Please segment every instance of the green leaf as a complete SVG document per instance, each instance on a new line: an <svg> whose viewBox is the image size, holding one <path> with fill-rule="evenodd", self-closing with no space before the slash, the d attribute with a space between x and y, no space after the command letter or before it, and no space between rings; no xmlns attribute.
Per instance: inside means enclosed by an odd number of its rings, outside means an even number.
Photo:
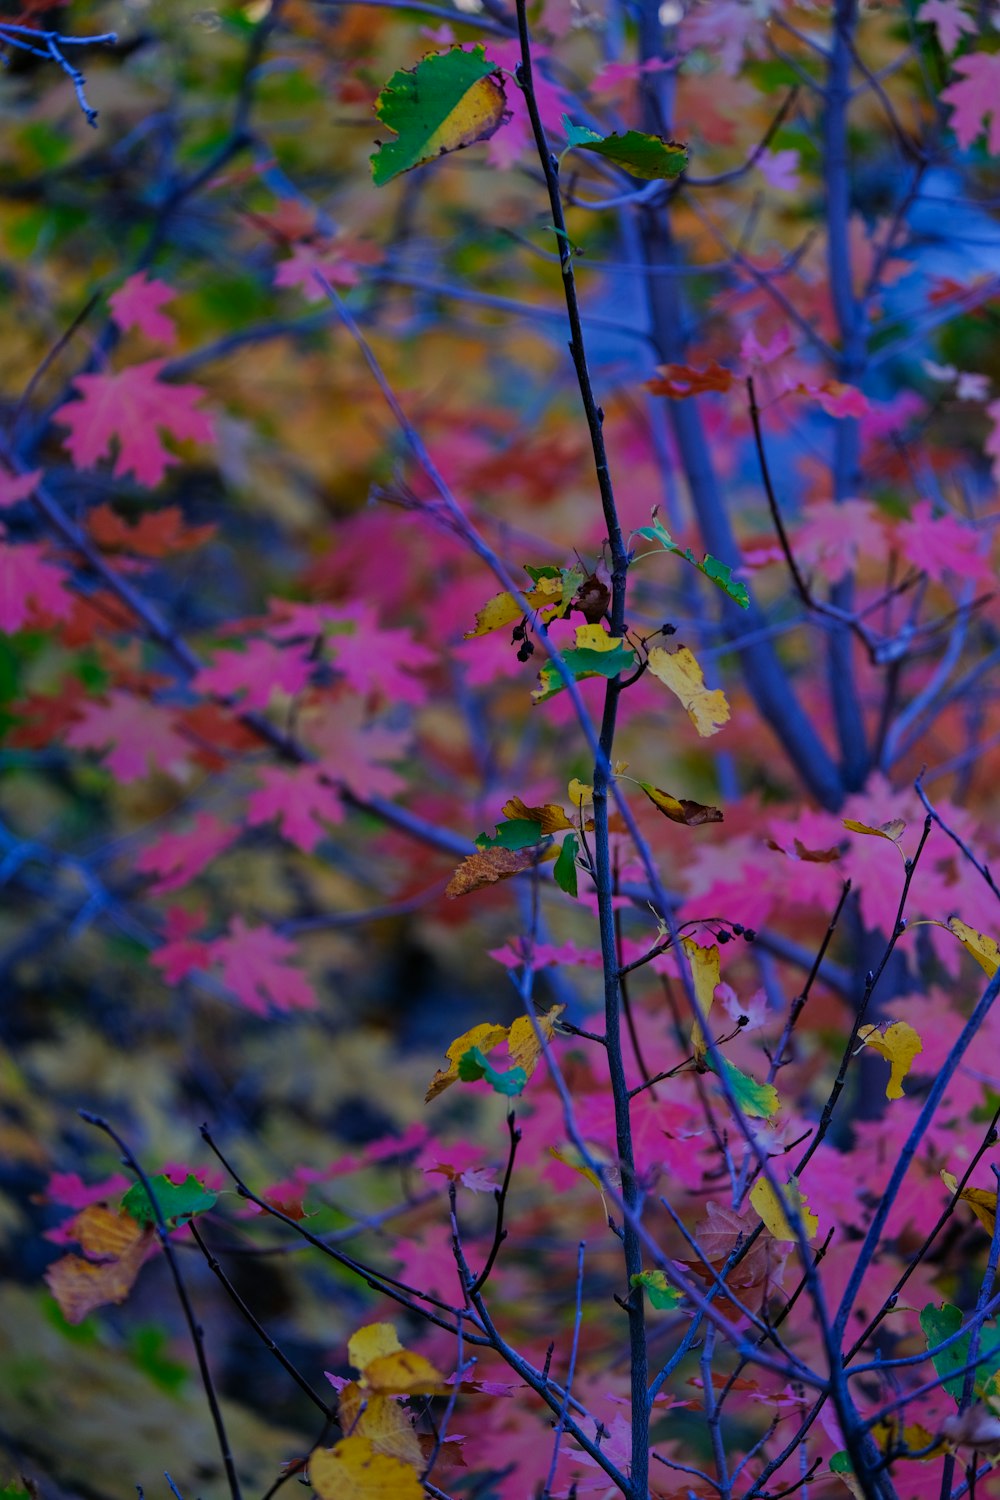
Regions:
<svg viewBox="0 0 1000 1500"><path fill-rule="evenodd" d="M931 1359L938 1377L945 1377L952 1371L963 1370L963 1373L943 1380L943 1389L958 1403L961 1398L964 1381L964 1367L970 1359L970 1335L966 1333ZM957 1332L965 1318L960 1309L945 1302L938 1307L929 1303L920 1314L920 1324L927 1341L927 1347L932 1348ZM983 1386L1000 1368L1000 1350L996 1350L977 1366L974 1389L977 1395L981 1395ZM980 1337L980 1349L988 1350L996 1343L995 1330L989 1330L984 1324Z"/></svg>
<svg viewBox="0 0 1000 1500"><path fill-rule="evenodd" d="M167 1332L157 1324L144 1324L132 1330L128 1337L128 1350L134 1364L148 1376L153 1383L171 1395L178 1394L188 1381L189 1373L187 1366L169 1357L165 1352L169 1342Z"/></svg>
<svg viewBox="0 0 1000 1500"><path fill-rule="evenodd" d="M564 840L553 869L553 874L557 885L566 893L575 898L578 893L578 887L576 861L579 845L575 833L568 833Z"/></svg>
<svg viewBox="0 0 1000 1500"><path fill-rule="evenodd" d="M675 542L658 517L654 516L652 526L638 528L634 534L658 544L668 551L688 562L724 592L742 608L747 609L750 603L748 591L744 584L733 579L731 567L721 562L710 554L706 554L700 563L690 548L683 549Z"/></svg>
<svg viewBox="0 0 1000 1500"><path fill-rule="evenodd" d="M509 118L503 81L494 63L486 59L480 43L468 52L460 47L425 57L415 68L398 70L378 94L375 107L378 119L396 135L396 140L379 144L379 150L371 157L373 180L380 187L398 175L440 155L489 138Z"/></svg>
<svg viewBox="0 0 1000 1500"><path fill-rule="evenodd" d="M459 1060L458 1068L459 1078L466 1082L477 1081L484 1078L497 1093L506 1096L518 1095L523 1091L529 1076L523 1067L515 1066L507 1070L498 1070L493 1067L483 1052L477 1047L473 1047L464 1053Z"/></svg>
<svg viewBox="0 0 1000 1500"><path fill-rule="evenodd" d="M659 136L630 130L622 135L601 136L586 127L573 124L567 115L563 115L563 124L567 139L567 149L591 150L642 179L653 180L678 177L688 165L688 148L683 144L665 139Z"/></svg>
<svg viewBox="0 0 1000 1500"><path fill-rule="evenodd" d="M163 1173L148 1179L163 1219L172 1227L183 1220L213 1208L219 1195L205 1189L192 1174L183 1183L175 1185ZM134 1184L123 1196L121 1207L141 1224L156 1224L156 1215L143 1183Z"/></svg>
<svg viewBox="0 0 1000 1500"><path fill-rule="evenodd" d="M496 825L495 837L482 832L475 840L478 849L501 848L516 850L532 846L544 841L539 822L526 819L511 819Z"/></svg>
<svg viewBox="0 0 1000 1500"><path fill-rule="evenodd" d="M832 1472L840 1474L845 1474L853 1472L849 1455L845 1449L831 1456L829 1465Z"/></svg>
<svg viewBox="0 0 1000 1500"><path fill-rule="evenodd" d="M631 649L620 646L608 651L597 651L586 648L571 648L562 654L562 660L576 680L596 675L611 678L635 666L635 656ZM539 689L532 694L535 703L542 702L562 691L565 685L555 666L551 661L546 661L539 671Z"/></svg>
<svg viewBox="0 0 1000 1500"><path fill-rule="evenodd" d="M651 1270L631 1275L630 1283L633 1287L644 1286L651 1305L658 1310L671 1310L677 1307L682 1300L683 1294L668 1282L664 1272L660 1270Z"/></svg>
<svg viewBox="0 0 1000 1500"><path fill-rule="evenodd" d="M755 1118L768 1119L777 1112L780 1106L780 1100L777 1091L772 1085L759 1083L722 1056L723 1073L737 1104L744 1115ZM718 1074L718 1070L709 1056L705 1060L710 1069Z"/></svg>

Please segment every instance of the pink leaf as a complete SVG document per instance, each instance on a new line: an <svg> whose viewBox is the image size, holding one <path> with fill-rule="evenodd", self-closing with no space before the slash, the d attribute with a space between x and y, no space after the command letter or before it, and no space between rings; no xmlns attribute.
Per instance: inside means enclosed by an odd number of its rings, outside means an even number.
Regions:
<svg viewBox="0 0 1000 1500"><path fill-rule="evenodd" d="M311 852L324 834L323 823L339 823L344 817L343 804L337 791L329 785L328 775L315 766L305 765L289 769L269 767L260 773L262 786L249 798L247 820L252 826L278 818L283 836L307 853Z"/></svg>
<svg viewBox="0 0 1000 1500"><path fill-rule="evenodd" d="M794 533L792 550L799 565L808 572L816 568L830 583L836 583L855 570L861 558L881 561L887 556L888 546L883 525L876 507L869 502L859 499L846 499L840 502L827 501L809 506L804 520Z"/></svg>
<svg viewBox="0 0 1000 1500"><path fill-rule="evenodd" d="M208 944L193 937L193 933L203 926L203 916L199 913L190 913L176 906L168 912L165 925L165 940L151 955L151 962L161 970L167 983L176 984L194 970L206 967L209 961Z"/></svg>
<svg viewBox="0 0 1000 1500"><path fill-rule="evenodd" d="M321 765L330 778L347 786L358 795L392 797L407 785L401 777L383 762L403 759L408 751L411 737L408 729L392 729L365 721L363 705L355 697L340 697L332 710L328 705L321 719L309 727L309 738L316 746L321 758Z"/></svg>
<svg viewBox="0 0 1000 1500"><path fill-rule="evenodd" d="M930 500L921 500L913 506L910 520L897 526L897 537L904 555L911 564L925 572L933 581L942 581L946 573L953 573L964 579L970 579L985 587L993 587L995 576L984 550L985 536L953 515L932 516L932 506Z"/></svg>
<svg viewBox="0 0 1000 1500"><path fill-rule="evenodd" d="M43 471L39 469L23 474L11 474L7 469L0 467L0 509L8 508L27 498L33 491L43 476Z"/></svg>
<svg viewBox="0 0 1000 1500"><path fill-rule="evenodd" d="M229 934L205 945L207 960L220 965L224 982L243 1005L256 1014L265 1015L271 1010L314 1009L317 1004L316 996L304 974L289 962L295 951L294 945L269 926L250 927L239 915L230 920Z"/></svg>
<svg viewBox="0 0 1000 1500"><path fill-rule="evenodd" d="M166 362L157 358L108 375L89 374L76 377L73 383L82 397L61 406L53 416L71 431L64 444L78 468L92 467L118 447L114 473L119 478L131 472L141 484L156 486L177 458L165 448L159 435L161 431L178 440L212 443L214 432L208 415L193 409L206 393L196 385L172 385L157 379Z"/></svg>
<svg viewBox="0 0 1000 1500"><path fill-rule="evenodd" d="M47 560L44 544L23 542L13 546L0 540L0 631L10 634L19 631L27 624L44 624L56 619L67 619L73 612L74 600L67 588L67 573L60 567Z"/></svg>
<svg viewBox="0 0 1000 1500"><path fill-rule="evenodd" d="M358 271L341 250L328 245L296 244L290 258L280 263L274 275L274 286L285 288L299 288L306 302L315 303L326 301L323 280L334 286L348 288L357 285L360 279Z"/></svg>
<svg viewBox="0 0 1000 1500"><path fill-rule="evenodd" d="M941 92L940 97L953 111L951 125L961 146L966 149L986 130L989 152L1000 155L1000 112L997 107L1000 96L1000 54L978 52L958 59L954 66L959 78Z"/></svg>
<svg viewBox="0 0 1000 1500"><path fill-rule="evenodd" d="M168 833L142 851L136 860L135 867L140 873L157 875L161 877L149 888L152 894L164 894L188 883L236 840L237 830L226 825L210 814L199 813L192 828L179 833Z"/></svg>
<svg viewBox="0 0 1000 1500"><path fill-rule="evenodd" d="M266 710L275 690L295 698L309 682L312 669L308 647L300 645L280 646L259 638L249 641L244 650L226 649L215 652L212 664L203 668L193 680L196 690L226 698L240 698L240 708L247 710Z"/></svg>
<svg viewBox="0 0 1000 1500"><path fill-rule="evenodd" d="M104 702L96 701L86 704L77 723L71 726L66 735L66 744L72 748L106 750L104 765L121 781L130 782L143 778L155 769L177 777L184 777L187 773L192 751L191 743L177 731L175 711L125 691L113 690Z"/></svg>
<svg viewBox="0 0 1000 1500"><path fill-rule="evenodd" d="M976 28L975 20L961 8L957 0L925 0L920 8L917 19L924 24L933 24L936 29L939 43L943 51L949 54L955 51L964 33L974 32Z"/></svg>
<svg viewBox="0 0 1000 1500"><path fill-rule="evenodd" d="M149 279L146 272L141 271L128 278L108 299L114 321L123 332L136 328L149 339L170 346L176 342L176 328L173 320L162 313L159 308L176 296L175 290L162 281Z"/></svg>

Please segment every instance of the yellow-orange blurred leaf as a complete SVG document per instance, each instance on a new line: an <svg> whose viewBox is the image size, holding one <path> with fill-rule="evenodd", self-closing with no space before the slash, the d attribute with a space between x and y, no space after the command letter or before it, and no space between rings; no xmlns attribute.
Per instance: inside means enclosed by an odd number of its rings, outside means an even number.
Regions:
<svg viewBox="0 0 1000 1500"><path fill-rule="evenodd" d="M68 1323L77 1324L98 1307L109 1304L121 1304L130 1293L154 1236L152 1227L140 1230L139 1235L130 1242L120 1257L96 1263L73 1254L63 1257L47 1268L45 1279Z"/></svg>
<svg viewBox="0 0 1000 1500"><path fill-rule="evenodd" d="M532 1074L542 1054L542 1046L538 1036L540 1032L546 1043L551 1040L557 1019L565 1008L565 1004L555 1004L545 1013L538 1016L535 1022L528 1016L518 1017L510 1026L508 1038L508 1050L512 1065L522 1067L529 1078Z"/></svg>
<svg viewBox="0 0 1000 1500"><path fill-rule="evenodd" d="M962 943L965 948L991 979L1000 965L1000 947L995 939L977 931L957 917L951 917L948 921L948 928Z"/></svg>
<svg viewBox="0 0 1000 1500"><path fill-rule="evenodd" d="M502 810L504 817L511 820L524 820L539 823L541 834L546 835L559 831L572 829L575 825L571 822L564 809L557 804L547 804L540 806L529 807L519 798L513 797L504 804Z"/></svg>
<svg viewBox="0 0 1000 1500"><path fill-rule="evenodd" d="M719 950L717 946L701 947L693 939L684 937L681 944L690 964L696 997L702 1020L707 1022L714 998L715 989L720 980ZM706 1055L706 1047L703 1026L697 1019L692 1027L691 1042L696 1060L700 1065Z"/></svg>
<svg viewBox="0 0 1000 1500"><path fill-rule="evenodd" d="M461 1057L472 1048L477 1048L485 1054L508 1036L508 1027L497 1023L481 1023L460 1036L449 1047L446 1054L449 1060L449 1067L436 1073L425 1095L425 1102L429 1102L459 1079L458 1067ZM356 1368L364 1368L353 1360ZM392 1325L371 1325L387 1327ZM379 1352L392 1352L385 1350Z"/></svg>
<svg viewBox="0 0 1000 1500"><path fill-rule="evenodd" d="M899 1021L893 1023L883 1032L874 1026L863 1026L858 1033L858 1038L890 1062L891 1070L886 1090L887 1100L903 1098L902 1082L909 1071L915 1057L923 1051L922 1041L916 1030L907 1022Z"/></svg>
<svg viewBox="0 0 1000 1500"><path fill-rule="evenodd" d="M994 1232L996 1220L998 1196L997 1192L965 1186L959 1195L960 1200L968 1203L977 1218L991 1237ZM958 1179L951 1173L943 1169L940 1175L949 1192L953 1194L958 1190Z"/></svg>
<svg viewBox="0 0 1000 1500"><path fill-rule="evenodd" d="M363 1326L353 1334L348 1343L348 1357L353 1368L363 1372L372 1360L396 1353L403 1349L394 1326L386 1321Z"/></svg>
<svg viewBox="0 0 1000 1500"><path fill-rule="evenodd" d="M424 1500L424 1491L414 1467L396 1458L378 1453L369 1439L358 1435L345 1438L332 1449L317 1449L311 1454L309 1462L309 1480L320 1500Z"/></svg>
<svg viewBox="0 0 1000 1500"><path fill-rule="evenodd" d="M418 1469L422 1466L422 1449L407 1412L400 1402L389 1396L362 1391L357 1383L351 1382L338 1393L338 1419L344 1434L367 1438L377 1453L396 1458Z"/></svg>
<svg viewBox="0 0 1000 1500"><path fill-rule="evenodd" d="M511 877L531 868L536 862L536 853L532 849L512 850L500 847L478 851L467 857L455 871L445 891L446 896L453 899L489 885Z"/></svg>
<svg viewBox="0 0 1000 1500"><path fill-rule="evenodd" d="M581 782L578 778L573 778L568 785L568 798L575 807L582 809L584 805L593 801L593 785Z"/></svg>
<svg viewBox="0 0 1000 1500"><path fill-rule="evenodd" d="M656 646L648 652L648 666L652 674L672 691L679 698L700 737L708 737L715 734L730 718L729 705L721 689L710 690L705 687L703 672L696 658L688 648L682 646L673 652Z"/></svg>
<svg viewBox="0 0 1000 1500"><path fill-rule="evenodd" d="M721 822L723 818L722 810L712 805L704 805L688 799L679 799L647 782L638 782L639 786L652 803L666 816L673 821L688 826L698 826L709 823Z"/></svg>
<svg viewBox="0 0 1000 1500"><path fill-rule="evenodd" d="M374 1358L363 1369L359 1385L381 1395L446 1394L449 1389L442 1375L428 1359L421 1354L400 1347L398 1351Z"/></svg>
<svg viewBox="0 0 1000 1500"><path fill-rule="evenodd" d="M749 1195L751 1204L775 1239L781 1241L793 1241L797 1238L788 1217L788 1211L797 1209L806 1240L813 1239L818 1229L818 1217L809 1210L806 1197L801 1193L794 1179L782 1187L782 1194L780 1198L765 1177L759 1177Z"/></svg>
<svg viewBox="0 0 1000 1500"><path fill-rule="evenodd" d="M72 1235L79 1243L85 1255L92 1260L121 1259L143 1236L143 1226L128 1213L113 1211L100 1204L92 1204L77 1214L72 1224Z"/></svg>

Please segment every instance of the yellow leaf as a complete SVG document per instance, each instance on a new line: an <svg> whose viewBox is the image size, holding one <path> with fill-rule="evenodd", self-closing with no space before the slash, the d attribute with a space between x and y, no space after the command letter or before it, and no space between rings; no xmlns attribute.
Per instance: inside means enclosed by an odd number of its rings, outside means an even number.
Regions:
<svg viewBox="0 0 1000 1500"><path fill-rule="evenodd" d="M530 1016L519 1016L511 1025L508 1037L508 1050L512 1065L522 1067L528 1076L532 1075L542 1054L542 1049L538 1035L539 1031L546 1042L550 1041L555 1029L555 1022L565 1008L565 1004L556 1004L546 1013L537 1017L537 1032Z"/></svg>
<svg viewBox="0 0 1000 1500"><path fill-rule="evenodd" d="M893 1022L883 1033L875 1026L863 1026L858 1033L858 1038L890 1062L891 1070L885 1096L891 1100L903 1097L902 1081L909 1071L915 1057L923 1051L922 1041L918 1033L908 1022Z"/></svg>
<svg viewBox="0 0 1000 1500"><path fill-rule="evenodd" d="M682 646L673 652L660 647L652 647L648 654L648 669L678 697L700 736L708 737L716 733L730 719L730 709L724 693L720 689L710 690L705 687L702 669L693 654L688 648Z"/></svg>
<svg viewBox="0 0 1000 1500"><path fill-rule="evenodd" d="M377 1453L396 1458L418 1469L422 1467L423 1457L419 1439L403 1406L390 1396L363 1391L357 1383L351 1382L339 1392L337 1408L338 1420L345 1435L360 1436L368 1439Z"/></svg>
<svg viewBox="0 0 1000 1500"><path fill-rule="evenodd" d="M370 1439L357 1435L345 1438L332 1449L317 1449L311 1454L309 1462L309 1481L319 1500L423 1500L424 1492L414 1467L396 1458L377 1453Z"/></svg>
<svg viewBox="0 0 1000 1500"><path fill-rule="evenodd" d="M1000 947L994 939L979 932L956 917L951 917L948 921L948 928L962 943L965 948L991 979L1000 965Z"/></svg>
<svg viewBox="0 0 1000 1500"><path fill-rule="evenodd" d="M374 1358L364 1366L360 1386L380 1395L446 1394L449 1389L443 1377L432 1363L421 1354L401 1348L397 1351Z"/></svg>
<svg viewBox="0 0 1000 1500"><path fill-rule="evenodd" d="M585 804L593 801L593 786L582 782L578 778L573 778L568 785L568 798L575 807L582 809Z"/></svg>
<svg viewBox="0 0 1000 1500"><path fill-rule="evenodd" d="M782 1198L778 1196L764 1177L759 1177L749 1195L751 1204L775 1239L781 1241L794 1241L796 1236L787 1216L787 1209L797 1209L806 1239L811 1241L818 1231L818 1217L809 1211L807 1199L799 1190L794 1178L782 1188Z"/></svg>
<svg viewBox="0 0 1000 1500"><path fill-rule="evenodd" d="M458 1067L461 1057L471 1048L478 1048L485 1054L508 1036L508 1027L495 1023L481 1023L457 1038L447 1050L449 1069L437 1071L425 1095L425 1102L429 1102L458 1080Z"/></svg>
<svg viewBox="0 0 1000 1500"><path fill-rule="evenodd" d="M573 829L575 825L570 821L563 808L556 804L529 807L519 798L513 797L504 804L502 810L504 817L511 820L524 820L539 823L541 835L548 835L559 831Z"/></svg>
<svg viewBox="0 0 1000 1500"><path fill-rule="evenodd" d="M673 821L688 826L694 826L723 821L723 814L720 808L685 799L679 799L649 783L640 781L639 785L651 802L666 816Z"/></svg>
<svg viewBox="0 0 1000 1500"><path fill-rule="evenodd" d="M576 627L575 638L576 648L604 652L612 651L622 645L623 637L611 637L600 624L585 624Z"/></svg>
<svg viewBox="0 0 1000 1500"><path fill-rule="evenodd" d="M521 605L510 592L504 591L494 596L477 612L475 627L463 635L465 639L481 636L516 623L522 619L524 612ZM532 608L539 611L543 620L548 620L559 611L562 595L562 581L560 577L552 578L543 577L530 589L524 591L524 599Z"/></svg>
<svg viewBox="0 0 1000 1500"><path fill-rule="evenodd" d="M348 1343L348 1357L353 1368L363 1372L371 1360L398 1352L403 1349L394 1326L384 1321L364 1326L353 1334Z"/></svg>
<svg viewBox="0 0 1000 1500"><path fill-rule="evenodd" d="M707 1022L714 998L715 989L720 980L719 950L717 946L701 947L692 939L685 937L682 941L682 947L690 963L697 1002L703 1021ZM696 1020L692 1028L691 1041L696 1060L700 1065L704 1059L707 1051L702 1024Z"/></svg>
<svg viewBox="0 0 1000 1500"><path fill-rule="evenodd" d="M884 838L897 845L906 827L905 819L897 818L889 821L882 825L875 826L851 819L843 819L843 825L849 830L856 833Z"/></svg>
<svg viewBox="0 0 1000 1500"><path fill-rule="evenodd" d="M599 1192L606 1212L607 1202L601 1180L597 1173L588 1166L575 1145L569 1144L563 1147L550 1146L549 1151L551 1155L589 1182ZM616 1182L621 1175L610 1164L605 1162L603 1153L597 1148L588 1145L589 1154L595 1160L599 1160L602 1166L606 1166L606 1175L609 1181Z"/></svg>
<svg viewBox="0 0 1000 1500"><path fill-rule="evenodd" d="M968 1203L977 1218L991 1237L995 1231L998 1197L997 1192L973 1188L966 1186L959 1195L961 1201ZM954 1194L959 1186L955 1176L949 1172L942 1170L940 1175L949 1192Z"/></svg>

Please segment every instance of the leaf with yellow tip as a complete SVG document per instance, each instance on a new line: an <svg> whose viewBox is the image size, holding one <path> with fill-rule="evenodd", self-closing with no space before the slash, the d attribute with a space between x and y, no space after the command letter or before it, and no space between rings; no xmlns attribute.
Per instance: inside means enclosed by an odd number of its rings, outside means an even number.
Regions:
<svg viewBox="0 0 1000 1500"><path fill-rule="evenodd" d="M953 915L948 921L948 928L962 943L965 948L991 979L1000 965L1000 947L995 939L981 933Z"/></svg>
<svg viewBox="0 0 1000 1500"><path fill-rule="evenodd" d="M706 688L702 668L689 648L682 646L672 652L660 647L650 648L648 655L649 671L678 697L699 735L704 738L714 735L730 718L729 704L721 689L710 690Z"/></svg>
<svg viewBox="0 0 1000 1500"><path fill-rule="evenodd" d="M360 1384L362 1388L384 1396L406 1396L420 1394L447 1394L449 1389L444 1377L426 1357L414 1351L402 1348L372 1359L363 1369Z"/></svg>
<svg viewBox="0 0 1000 1500"><path fill-rule="evenodd" d="M545 804L541 806L528 807L519 797L512 797L501 807L504 817L513 821L530 821L538 824L541 835L548 835L559 831L571 829L575 827L559 804Z"/></svg>
<svg viewBox="0 0 1000 1500"><path fill-rule="evenodd" d="M883 1032L877 1027L869 1025L859 1028L858 1038L890 1062L891 1070L886 1089L886 1097L890 1100L904 1097L902 1082L909 1071L915 1057L923 1051L922 1041L916 1030L908 1022L898 1021L893 1023Z"/></svg>
<svg viewBox="0 0 1000 1500"><path fill-rule="evenodd" d="M882 825L870 825L854 819L843 819L843 826L852 832L865 835L883 838L897 845L906 827L905 819L897 818L889 821Z"/></svg>
<svg viewBox="0 0 1000 1500"><path fill-rule="evenodd" d="M723 810L711 805L704 805L688 799L679 799L647 782L641 781L638 784L648 798L659 811L674 822L690 827L723 821Z"/></svg>
<svg viewBox="0 0 1000 1500"><path fill-rule="evenodd" d="M478 637L516 623L523 618L524 610L511 592L504 591L492 597L477 613L475 628L464 633L464 639ZM532 608L539 611L543 620L547 621L561 612L562 596L562 583L560 578L541 577L530 589L525 589L523 597Z"/></svg>
<svg viewBox="0 0 1000 1500"><path fill-rule="evenodd" d="M974 1188L967 1186L960 1191L959 1200L967 1203L988 1234L992 1237L995 1228L998 1198L997 1192ZM942 1181L953 1196L958 1189L958 1179L951 1173L943 1169L940 1174Z"/></svg>
<svg viewBox="0 0 1000 1500"><path fill-rule="evenodd" d="M397 139L382 144L371 159L374 184L380 187L396 176L438 156L489 138L509 118L503 81L495 63L486 59L482 44L467 51L461 46L424 57L415 68L397 70L379 93L375 107L378 119L392 131Z"/></svg>
<svg viewBox="0 0 1000 1500"><path fill-rule="evenodd" d="M794 1241L797 1237L788 1217L788 1210L797 1211L806 1240L813 1240L818 1230L818 1217L809 1210L806 1197L801 1193L794 1178L783 1186L781 1199L766 1178L759 1177L749 1195L751 1204L775 1239L781 1241Z"/></svg>
<svg viewBox="0 0 1000 1500"><path fill-rule="evenodd" d="M424 1500L424 1490L414 1467L397 1458L378 1453L368 1438L355 1434L342 1439L333 1449L315 1449L309 1460L309 1481L319 1500Z"/></svg>

